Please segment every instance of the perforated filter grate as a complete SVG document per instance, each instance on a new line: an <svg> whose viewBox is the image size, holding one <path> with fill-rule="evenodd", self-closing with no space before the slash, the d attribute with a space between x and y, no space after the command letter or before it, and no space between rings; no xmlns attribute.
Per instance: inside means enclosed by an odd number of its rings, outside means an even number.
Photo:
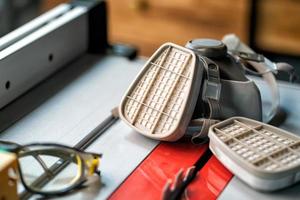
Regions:
<svg viewBox="0 0 300 200"><path fill-rule="evenodd" d="M300 165L300 138L286 133L282 131L277 131L280 129L274 129L264 125L259 124L248 123L244 120L235 119L222 126L213 127L213 132L209 134L214 134L228 147L247 164L251 165L251 166L264 171L281 171L297 167Z"/></svg>
<svg viewBox="0 0 300 200"><path fill-rule="evenodd" d="M136 83L131 91L126 95L124 105L124 114L129 123L138 128L150 134L163 134L173 129L179 122L186 102L187 96L189 94L193 76L193 71L195 67L195 61L190 52L178 47L169 45L169 46L159 53L159 55L151 59L146 66L147 68Z"/></svg>

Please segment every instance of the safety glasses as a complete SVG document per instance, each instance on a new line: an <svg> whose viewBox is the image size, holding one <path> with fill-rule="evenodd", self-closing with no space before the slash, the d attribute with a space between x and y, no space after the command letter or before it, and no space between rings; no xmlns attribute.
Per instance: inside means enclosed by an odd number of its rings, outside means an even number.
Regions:
<svg viewBox="0 0 300 200"><path fill-rule="evenodd" d="M51 195L59 195L64 194L80 187L86 181L88 176L95 174L100 175L100 171L98 171L99 161L102 155L101 154L85 152L80 150L59 144L47 143L37 143L25 145L20 145L15 143L4 141L0 141L0 149L6 151L16 153L18 158L19 172L20 179L26 190L30 192L48 196Z"/></svg>

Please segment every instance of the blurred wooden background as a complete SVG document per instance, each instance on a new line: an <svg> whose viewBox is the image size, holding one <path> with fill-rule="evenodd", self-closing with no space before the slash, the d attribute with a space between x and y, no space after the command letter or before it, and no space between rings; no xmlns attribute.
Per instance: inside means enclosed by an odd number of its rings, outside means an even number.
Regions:
<svg viewBox="0 0 300 200"><path fill-rule="evenodd" d="M272 51L276 53L282 53L291 55L300 56L300 0L258 0L259 4L259 10L257 24L257 35L256 33L257 40L256 45L261 49L268 51Z"/></svg>
<svg viewBox="0 0 300 200"><path fill-rule="evenodd" d="M140 47L142 55L149 55L163 43L169 41L183 45L189 40L195 38L204 37L221 39L224 34L233 32L240 36L243 40L247 40L248 24L248 11L247 0L184 0L108 0L109 4L110 30L110 40L115 41L132 43Z"/></svg>
<svg viewBox="0 0 300 200"><path fill-rule="evenodd" d="M247 42L249 38L249 21L251 0L149 0L107 0L108 4L109 18L109 38L111 42L117 42L133 44L140 48L141 55L150 56L153 51L163 43L169 41L183 45L189 40L195 38L204 37L220 39L225 33L235 33L243 40ZM259 3L259 8L257 28L256 41L258 47L267 51L272 51L278 53L282 53L300 56L300 1L294 0L260 0ZM44 1L43 9L47 10L59 3L68 1L66 0Z"/></svg>

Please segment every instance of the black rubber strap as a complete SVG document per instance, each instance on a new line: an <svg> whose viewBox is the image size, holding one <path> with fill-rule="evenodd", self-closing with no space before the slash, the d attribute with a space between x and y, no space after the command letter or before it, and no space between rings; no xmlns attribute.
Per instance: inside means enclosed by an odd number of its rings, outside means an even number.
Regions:
<svg viewBox="0 0 300 200"><path fill-rule="evenodd" d="M219 122L219 120L209 119L203 118L199 118L201 119L196 119L192 120L189 126L200 127L201 125L201 127L200 131L193 134L192 139L191 139L194 144L203 144L208 142L208 137L207 137L210 126L218 122Z"/></svg>

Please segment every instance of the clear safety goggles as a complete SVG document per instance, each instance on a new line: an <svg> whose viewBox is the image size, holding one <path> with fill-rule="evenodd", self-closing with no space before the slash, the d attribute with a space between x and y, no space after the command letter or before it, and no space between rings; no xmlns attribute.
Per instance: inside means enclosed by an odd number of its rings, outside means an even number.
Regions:
<svg viewBox="0 0 300 200"><path fill-rule="evenodd" d="M88 176L95 174L101 175L98 169L100 162L101 154L85 152L74 148L58 144L48 143L37 143L25 145L20 145L15 143L4 141L0 141L0 150L16 153L19 167L19 172L14 172L17 179L18 174L26 190L30 192L45 195L57 195L66 193L79 187L86 181Z"/></svg>

